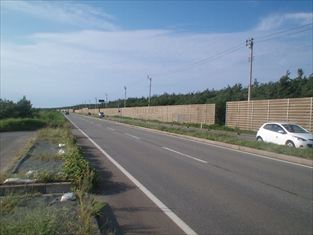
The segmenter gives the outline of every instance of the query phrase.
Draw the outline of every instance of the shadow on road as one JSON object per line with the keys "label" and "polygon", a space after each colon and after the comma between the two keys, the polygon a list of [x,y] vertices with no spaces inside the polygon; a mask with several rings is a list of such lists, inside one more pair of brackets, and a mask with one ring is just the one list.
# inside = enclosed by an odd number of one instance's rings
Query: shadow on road
{"label": "shadow on road", "polygon": [[[152,213],[158,217],[160,212],[158,208],[149,206],[145,207],[125,204],[124,197],[134,197],[136,191],[132,190],[137,188],[130,184],[122,182],[110,170],[106,165],[107,164],[99,150],[93,146],[87,138],[77,133],[74,127],[72,131],[76,137],[77,144],[80,146],[85,157],[90,163],[91,167],[95,169],[96,171],[97,182],[93,190],[93,193],[97,199],[107,195],[110,198],[115,195],[120,195],[120,198],[112,205],[107,204],[101,211],[99,216],[97,218],[98,225],[102,234],[122,235],[127,234],[160,234],[158,227],[151,226],[151,224],[148,225],[141,219],[146,220],[147,215]],[[122,225],[118,223],[117,216],[122,221]],[[107,201],[105,197],[101,200]]]}
{"label": "shadow on road", "polygon": [[134,188],[133,186],[120,182],[115,181],[111,178],[114,176],[112,174],[104,165],[103,161],[100,160],[98,156],[95,155],[94,151],[95,151],[94,147],[91,147],[86,144],[84,144],[88,138],[80,136],[76,138],[86,159],[90,162],[91,167],[95,169],[97,173],[96,175],[97,179],[97,182],[94,189],[93,193],[96,194],[107,195],[111,195],[121,193]]}

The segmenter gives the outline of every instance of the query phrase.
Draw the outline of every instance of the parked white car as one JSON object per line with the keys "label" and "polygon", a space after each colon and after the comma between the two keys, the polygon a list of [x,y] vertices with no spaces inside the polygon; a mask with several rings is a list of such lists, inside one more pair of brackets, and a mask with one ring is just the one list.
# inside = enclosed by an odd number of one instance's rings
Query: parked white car
{"label": "parked white car", "polygon": [[256,137],[257,141],[262,141],[282,145],[286,145],[290,147],[305,148],[313,148],[313,134],[308,131],[302,127],[296,124],[286,123],[273,122],[269,122],[262,125],[258,131]]}

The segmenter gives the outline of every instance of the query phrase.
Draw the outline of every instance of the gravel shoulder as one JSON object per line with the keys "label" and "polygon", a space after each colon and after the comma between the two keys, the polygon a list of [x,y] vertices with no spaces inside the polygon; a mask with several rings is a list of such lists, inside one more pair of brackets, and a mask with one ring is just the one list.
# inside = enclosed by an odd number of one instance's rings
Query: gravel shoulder
{"label": "gravel shoulder", "polygon": [[24,148],[30,143],[31,139],[35,137],[36,133],[35,131],[22,131],[20,132],[4,132],[0,133],[0,172],[3,173],[9,169],[18,158]]}

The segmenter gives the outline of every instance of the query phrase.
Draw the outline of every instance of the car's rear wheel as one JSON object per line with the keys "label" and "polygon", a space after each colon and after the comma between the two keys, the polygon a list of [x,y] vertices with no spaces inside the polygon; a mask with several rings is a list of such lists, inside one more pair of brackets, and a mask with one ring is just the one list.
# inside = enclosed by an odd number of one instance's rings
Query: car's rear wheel
{"label": "car's rear wheel", "polygon": [[263,142],[263,141],[262,137],[258,136],[257,139],[258,142]]}
{"label": "car's rear wheel", "polygon": [[286,146],[291,147],[295,147],[295,145],[292,141],[289,140],[286,142]]}

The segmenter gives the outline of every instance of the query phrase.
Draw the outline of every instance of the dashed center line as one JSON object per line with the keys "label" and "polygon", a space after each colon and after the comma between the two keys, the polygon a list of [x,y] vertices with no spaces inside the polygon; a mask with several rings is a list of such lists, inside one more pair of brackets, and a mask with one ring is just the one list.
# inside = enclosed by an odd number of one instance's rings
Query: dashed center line
{"label": "dashed center line", "polygon": [[178,151],[165,147],[161,147],[164,149],[175,153],[188,158],[201,162],[207,164],[208,162],[198,158],[191,156],[187,154],[182,153]]}
{"label": "dashed center line", "polygon": [[125,135],[129,136],[138,140],[140,140],[140,137],[135,136],[128,133],[125,133]]}
{"label": "dashed center line", "polygon": [[108,127],[106,128],[112,131],[114,131],[116,130],[110,127]]}

